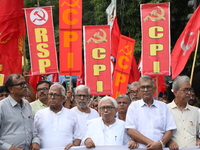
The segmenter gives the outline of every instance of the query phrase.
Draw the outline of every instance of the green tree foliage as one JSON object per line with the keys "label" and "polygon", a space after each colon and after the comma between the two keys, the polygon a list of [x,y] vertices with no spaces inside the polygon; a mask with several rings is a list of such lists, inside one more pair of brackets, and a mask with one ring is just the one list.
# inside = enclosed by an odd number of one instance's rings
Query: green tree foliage
{"label": "green tree foliage", "polygon": [[[117,0],[117,15],[121,32],[123,35],[128,36],[136,40],[135,52],[135,56],[138,61],[141,54],[141,33],[140,10],[140,4],[153,3],[159,3],[170,2],[170,9],[171,19],[170,17],[171,25],[171,45],[173,49],[173,47],[184,28],[187,22],[187,15],[193,12],[193,9],[187,6],[188,0],[132,0]],[[107,24],[107,16],[105,11],[108,6],[111,2],[111,0],[82,0],[83,6],[83,25],[102,25]],[[59,0],[39,0],[40,6],[53,6],[53,15],[54,23],[55,35],[57,50],[59,50],[59,31],[58,33],[59,27],[59,11],[58,4]],[[25,7],[36,7],[38,0],[25,0]],[[192,61],[189,59],[189,66],[191,66]]]}

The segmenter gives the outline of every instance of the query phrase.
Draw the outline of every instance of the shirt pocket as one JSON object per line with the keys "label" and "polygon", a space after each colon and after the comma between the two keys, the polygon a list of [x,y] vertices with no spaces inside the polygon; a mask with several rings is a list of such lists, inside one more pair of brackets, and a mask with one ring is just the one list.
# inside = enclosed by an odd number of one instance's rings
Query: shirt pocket
{"label": "shirt pocket", "polygon": [[154,123],[155,128],[161,131],[165,132],[164,126],[164,122],[165,122],[164,118],[160,116],[155,116]]}
{"label": "shirt pocket", "polygon": [[195,136],[196,134],[196,126],[195,122],[191,121],[189,121],[187,127],[188,132],[192,135]]}

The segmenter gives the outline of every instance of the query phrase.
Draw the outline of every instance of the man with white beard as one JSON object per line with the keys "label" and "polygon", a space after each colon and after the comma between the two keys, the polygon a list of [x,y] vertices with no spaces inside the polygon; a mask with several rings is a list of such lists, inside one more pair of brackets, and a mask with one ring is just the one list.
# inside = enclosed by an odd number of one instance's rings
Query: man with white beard
{"label": "man with white beard", "polygon": [[84,137],[86,132],[87,126],[87,121],[95,118],[99,117],[99,115],[97,111],[89,107],[88,108],[88,104],[90,100],[90,88],[85,85],[79,85],[75,90],[75,95],[74,95],[77,106],[72,108],[71,110],[72,110],[76,113],[78,120],[79,126],[81,130],[82,136]]}

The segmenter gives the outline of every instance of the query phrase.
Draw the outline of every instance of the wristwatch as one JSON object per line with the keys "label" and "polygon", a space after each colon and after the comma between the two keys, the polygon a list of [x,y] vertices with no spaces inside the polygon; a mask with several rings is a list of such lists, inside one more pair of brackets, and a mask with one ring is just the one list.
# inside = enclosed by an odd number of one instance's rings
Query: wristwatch
{"label": "wristwatch", "polygon": [[162,148],[166,147],[165,146],[163,142],[161,141],[163,140],[158,141],[161,143]]}

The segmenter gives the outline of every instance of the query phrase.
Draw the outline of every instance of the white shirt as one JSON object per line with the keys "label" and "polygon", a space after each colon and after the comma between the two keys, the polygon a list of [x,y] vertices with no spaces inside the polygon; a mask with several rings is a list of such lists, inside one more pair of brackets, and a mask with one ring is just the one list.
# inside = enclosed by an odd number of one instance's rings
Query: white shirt
{"label": "white shirt", "polygon": [[[172,130],[176,131],[176,126],[171,113],[169,109],[165,103],[155,100],[154,100],[152,105],[149,107],[142,99],[131,103],[129,107],[127,112],[126,119],[125,128],[132,128],[137,130],[142,134],[152,140],[156,142],[157,142],[162,139],[162,138],[166,131]],[[139,143],[139,148],[144,148],[147,147],[143,144]]]}
{"label": "white shirt", "polygon": [[61,111],[56,114],[52,111],[51,111],[49,107],[38,111],[35,116],[34,121],[35,129],[41,138],[42,140],[40,147],[43,148],[48,148],[65,147],[67,144],[72,143],[73,143],[74,139],[82,139],[82,138],[79,126],[77,122],[78,122],[77,118],[74,112],[68,109],[63,107]]}
{"label": "white shirt", "polygon": [[78,119],[79,126],[81,131],[82,136],[84,137],[87,129],[87,121],[95,118],[99,117],[99,115],[97,111],[91,108],[90,109],[90,113],[85,113],[80,111],[77,107],[78,106],[74,107],[71,109],[71,110],[75,112]]}
{"label": "white shirt", "polygon": [[100,118],[93,119],[88,121],[87,126],[87,130],[86,135],[82,142],[83,144],[86,138],[91,138],[96,146],[103,145],[128,145],[128,143],[130,139],[131,138],[127,135],[125,127],[125,122],[121,120],[117,119],[116,120],[114,124],[108,126],[103,123],[102,117],[98,117]]}

